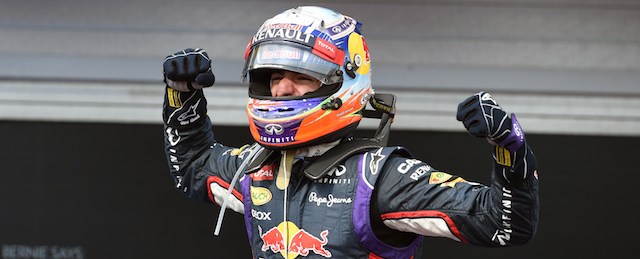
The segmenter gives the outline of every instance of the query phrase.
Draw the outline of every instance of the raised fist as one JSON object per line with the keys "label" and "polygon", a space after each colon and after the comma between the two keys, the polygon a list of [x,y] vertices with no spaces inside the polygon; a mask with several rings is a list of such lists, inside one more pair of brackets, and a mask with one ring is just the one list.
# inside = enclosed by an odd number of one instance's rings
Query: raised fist
{"label": "raised fist", "polygon": [[470,134],[477,137],[486,137],[491,143],[505,147],[511,151],[515,151],[523,145],[524,141],[524,134],[514,114],[508,115],[496,102],[489,93],[483,92],[479,92],[468,98],[459,104],[456,119],[462,122],[465,127]]}
{"label": "raised fist", "polygon": [[212,86],[215,80],[215,77],[212,72],[211,67],[211,61],[207,54],[203,49],[198,48],[194,49],[189,48],[175,53],[166,57],[163,64],[163,71],[167,85],[175,90],[183,92],[188,92],[205,87]]}

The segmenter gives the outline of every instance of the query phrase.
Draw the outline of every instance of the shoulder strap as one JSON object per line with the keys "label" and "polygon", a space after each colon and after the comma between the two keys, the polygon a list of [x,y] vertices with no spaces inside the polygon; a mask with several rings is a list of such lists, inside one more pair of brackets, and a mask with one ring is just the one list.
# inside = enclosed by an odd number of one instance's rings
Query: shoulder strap
{"label": "shoulder strap", "polygon": [[273,152],[276,150],[264,148],[260,153],[256,154],[255,159],[252,160],[245,171],[248,174],[258,170],[268,161],[272,159],[277,152]]}
{"label": "shoulder strap", "polygon": [[304,169],[304,173],[308,178],[316,180],[323,176],[334,167],[352,155],[364,152],[381,147],[380,142],[369,139],[352,139],[354,140],[342,142],[336,146],[320,156]]}
{"label": "shoulder strap", "polygon": [[[315,159],[303,170],[306,176],[311,179],[316,180],[328,173],[331,169],[339,164],[352,155],[364,152],[382,147],[381,143],[373,139],[352,139],[352,140],[342,142]],[[270,149],[265,149],[255,156],[257,157],[247,166],[246,173],[250,173],[259,169],[267,162],[274,158],[274,154],[277,154],[276,150]]]}

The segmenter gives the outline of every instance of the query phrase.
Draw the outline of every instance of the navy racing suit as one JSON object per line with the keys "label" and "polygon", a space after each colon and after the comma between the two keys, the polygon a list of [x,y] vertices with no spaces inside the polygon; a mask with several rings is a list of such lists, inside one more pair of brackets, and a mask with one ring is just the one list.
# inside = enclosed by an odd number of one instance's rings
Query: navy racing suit
{"label": "navy racing suit", "polygon": [[[534,237],[538,220],[538,181],[535,156],[526,143],[514,153],[497,145],[494,151],[494,165],[490,185],[467,181],[461,177],[438,170],[415,158],[403,147],[383,147],[366,151],[347,158],[318,179],[307,178],[301,171],[314,161],[314,157],[294,157],[277,152],[253,169],[248,167],[234,180],[234,176],[244,161],[265,150],[256,144],[237,148],[224,146],[215,140],[210,119],[206,113],[207,102],[201,90],[190,92],[177,92],[167,86],[163,113],[166,157],[176,188],[192,199],[225,206],[236,212],[244,214],[247,233],[254,258],[292,258],[296,257],[321,258],[413,258],[421,245],[423,237],[444,237],[464,243],[489,247],[523,245]],[[229,190],[230,198],[224,202]],[[287,168],[287,158],[292,160]]]}

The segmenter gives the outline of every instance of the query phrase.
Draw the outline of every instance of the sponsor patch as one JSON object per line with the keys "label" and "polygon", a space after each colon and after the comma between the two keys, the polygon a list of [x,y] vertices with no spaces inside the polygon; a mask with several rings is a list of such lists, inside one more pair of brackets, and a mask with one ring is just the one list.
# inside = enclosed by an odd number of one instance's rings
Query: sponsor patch
{"label": "sponsor patch", "polygon": [[405,174],[415,165],[421,163],[421,161],[416,159],[406,159],[405,162],[401,163],[398,167],[397,169],[401,174]]}
{"label": "sponsor patch", "polygon": [[260,59],[264,61],[265,60],[270,60],[279,59],[277,60],[285,59],[300,60],[302,57],[302,52],[298,49],[285,49],[281,48],[277,49],[276,48],[272,49],[266,49],[261,52],[260,53]]}
{"label": "sponsor patch", "polygon": [[237,156],[242,153],[242,152],[245,148],[249,147],[249,145],[245,145],[239,148],[235,148],[231,150],[230,155],[235,156]]}
{"label": "sponsor patch", "polygon": [[256,172],[252,173],[250,176],[253,181],[259,181],[274,180],[274,173],[276,165],[274,164],[269,164],[271,165],[266,165]]}
{"label": "sponsor patch", "polygon": [[173,89],[169,87],[167,87],[167,97],[168,105],[173,108],[178,108],[182,107],[182,102],[180,98],[180,92]]}
{"label": "sponsor patch", "polygon": [[333,194],[329,194],[326,196],[322,196],[318,194],[315,192],[311,192],[308,198],[308,201],[317,205],[315,206],[322,206],[331,207],[335,204],[348,204],[352,203],[352,201],[351,197],[336,197],[335,198]]}
{"label": "sponsor patch", "polygon": [[268,203],[272,198],[272,194],[269,190],[269,189],[262,187],[256,187],[252,186],[250,190],[251,197],[253,205],[259,206]]}
{"label": "sponsor patch", "polygon": [[410,175],[410,178],[414,180],[414,181],[418,181],[421,177],[428,173],[429,173],[432,168],[428,165],[424,165],[419,167]]}
{"label": "sponsor patch", "polygon": [[270,26],[261,30],[253,36],[252,44],[255,44],[259,42],[273,40],[282,40],[303,43],[308,46],[312,45],[315,39],[315,36],[302,32],[300,26],[292,25],[288,24],[289,27],[277,28]]}
{"label": "sponsor patch", "polygon": [[496,146],[495,157],[496,162],[501,165],[508,166],[510,167],[512,164],[510,151],[504,147],[500,146]]}
{"label": "sponsor patch", "polygon": [[276,226],[264,231],[260,225],[258,225],[259,235],[263,242],[261,250],[265,252],[271,250],[272,252],[281,254],[283,258],[295,258],[299,256],[306,257],[310,255],[315,258],[314,254],[328,258],[332,258],[332,253],[324,247],[328,242],[329,230],[322,230],[317,236],[303,229],[301,229],[292,222],[286,221],[287,222],[282,222]]}
{"label": "sponsor patch", "polygon": [[346,171],[346,167],[343,165],[338,165],[332,169],[323,177],[314,181],[317,183],[324,184],[351,184],[351,179],[346,177],[342,177]]}
{"label": "sponsor patch", "polygon": [[251,209],[251,213],[253,218],[260,221],[269,220],[271,220],[271,212],[267,212],[255,210],[256,209]]}
{"label": "sponsor patch", "polygon": [[452,177],[452,175],[442,172],[432,172],[429,179],[429,184],[439,184],[444,182],[448,180]]}
{"label": "sponsor patch", "polygon": [[198,100],[195,104],[191,106],[184,112],[178,116],[177,120],[179,121],[180,125],[186,125],[192,123],[196,121],[200,118],[200,114],[198,114],[197,109],[199,106],[201,99],[198,99]]}
{"label": "sponsor patch", "polygon": [[370,152],[371,158],[370,157],[371,160],[369,166],[372,176],[373,175],[377,174],[380,161],[384,158],[386,157],[386,156],[382,154],[382,152],[383,148],[381,148],[376,151],[377,152],[371,153]]}

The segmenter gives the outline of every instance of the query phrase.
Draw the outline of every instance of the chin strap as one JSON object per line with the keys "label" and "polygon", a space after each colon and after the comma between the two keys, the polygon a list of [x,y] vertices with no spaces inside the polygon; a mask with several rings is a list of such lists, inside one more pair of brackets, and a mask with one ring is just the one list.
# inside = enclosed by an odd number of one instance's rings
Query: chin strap
{"label": "chin strap", "polygon": [[[285,222],[284,231],[284,240],[289,240],[290,237],[289,234],[288,213],[288,190],[295,151],[291,150],[283,150],[277,177],[276,180],[276,185],[279,189],[284,191],[283,200],[283,222]],[[287,255],[289,252],[289,242],[285,242],[285,251]]]}
{"label": "chin strap", "polygon": [[281,150],[282,156],[280,163],[280,166],[278,171],[278,175],[276,177],[276,184],[277,188],[281,190],[285,190],[288,185],[289,185],[293,160],[295,152],[292,150]]}
{"label": "chin strap", "polygon": [[376,93],[369,101],[370,105],[375,109],[373,110],[363,110],[363,117],[368,118],[376,118],[381,120],[378,127],[373,140],[379,142],[381,146],[386,146],[388,141],[391,125],[395,116],[396,110],[395,106],[396,102],[396,97],[392,94],[386,94]]}

